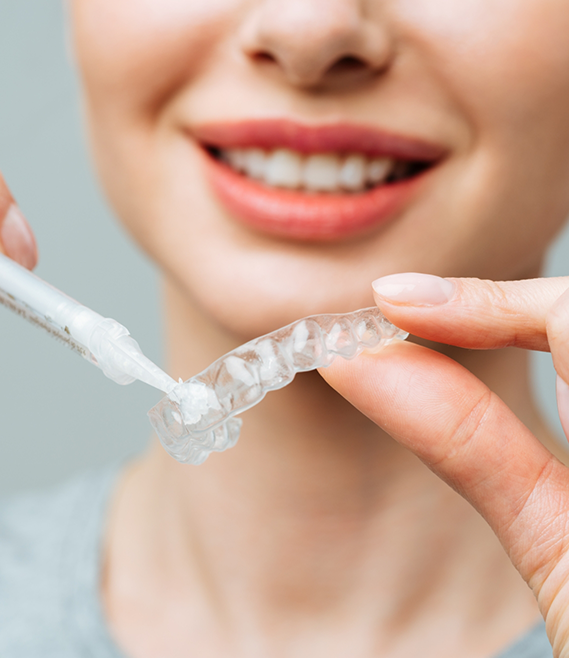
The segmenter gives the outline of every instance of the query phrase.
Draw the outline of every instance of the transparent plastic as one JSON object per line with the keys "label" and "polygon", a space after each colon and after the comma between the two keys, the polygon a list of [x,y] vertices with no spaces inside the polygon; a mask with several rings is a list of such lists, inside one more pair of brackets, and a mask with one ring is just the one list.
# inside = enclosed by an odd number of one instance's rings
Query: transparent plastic
{"label": "transparent plastic", "polygon": [[149,412],[150,421],[167,452],[178,461],[195,465],[203,463],[213,451],[220,452],[234,446],[238,440],[242,421],[234,417],[260,402],[269,391],[282,388],[291,382],[297,373],[329,366],[337,355],[350,360],[365,350],[374,352],[397,339],[404,339],[409,335],[391,324],[377,308],[367,308],[349,314],[333,315],[318,315],[305,318],[247,343],[220,358],[199,374],[179,384]]}

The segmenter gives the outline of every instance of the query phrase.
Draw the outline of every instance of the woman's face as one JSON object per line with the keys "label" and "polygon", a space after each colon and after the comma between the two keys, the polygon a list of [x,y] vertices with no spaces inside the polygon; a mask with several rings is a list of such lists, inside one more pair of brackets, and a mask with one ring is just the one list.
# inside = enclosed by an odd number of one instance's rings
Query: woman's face
{"label": "woman's face", "polygon": [[83,75],[92,142],[100,173],[114,207],[133,235],[168,274],[218,322],[246,337],[311,313],[344,311],[372,304],[369,284],[375,277],[399,271],[421,271],[447,276],[514,278],[535,275],[544,251],[569,212],[569,7],[564,0],[123,0],[71,0],[76,51]]}

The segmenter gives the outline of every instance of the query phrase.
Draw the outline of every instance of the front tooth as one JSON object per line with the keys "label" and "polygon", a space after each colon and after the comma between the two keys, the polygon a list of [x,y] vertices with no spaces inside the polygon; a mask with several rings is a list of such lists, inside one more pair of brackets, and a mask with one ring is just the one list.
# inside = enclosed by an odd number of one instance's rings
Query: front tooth
{"label": "front tooth", "polygon": [[276,186],[294,189],[300,186],[302,178],[302,171],[303,159],[299,153],[286,149],[277,149],[267,158],[265,176],[266,183]]}
{"label": "front tooth", "polygon": [[309,156],[306,160],[303,176],[304,185],[307,189],[315,191],[332,191],[336,189],[338,185],[340,170],[340,160],[339,156],[332,154],[319,154]]}
{"label": "front tooth", "polygon": [[364,156],[356,154],[353,154],[346,157],[339,173],[339,182],[345,189],[357,191],[364,188],[366,180],[366,160]]}
{"label": "front tooth", "polygon": [[375,185],[384,182],[391,172],[394,166],[392,158],[382,157],[371,159],[367,169],[367,178],[368,182]]}
{"label": "front tooth", "polygon": [[266,164],[267,158],[265,153],[262,149],[256,148],[245,149],[244,156],[244,168],[247,174],[252,178],[263,180],[265,178],[266,170]]}

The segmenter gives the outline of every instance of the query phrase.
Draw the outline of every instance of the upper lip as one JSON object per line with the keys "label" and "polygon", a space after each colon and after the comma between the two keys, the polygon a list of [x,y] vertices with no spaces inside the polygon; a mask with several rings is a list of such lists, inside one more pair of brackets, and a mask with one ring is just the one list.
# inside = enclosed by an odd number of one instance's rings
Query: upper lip
{"label": "upper lip", "polygon": [[421,138],[406,136],[363,125],[340,123],[312,126],[285,119],[266,119],[264,120],[246,120],[231,122],[218,122],[205,124],[192,128],[190,132],[205,147],[222,148],[249,148],[256,147],[270,150],[278,148],[286,148],[303,153],[344,152],[355,152],[375,157],[389,157],[400,160],[432,163],[441,159],[447,154],[448,148]]}

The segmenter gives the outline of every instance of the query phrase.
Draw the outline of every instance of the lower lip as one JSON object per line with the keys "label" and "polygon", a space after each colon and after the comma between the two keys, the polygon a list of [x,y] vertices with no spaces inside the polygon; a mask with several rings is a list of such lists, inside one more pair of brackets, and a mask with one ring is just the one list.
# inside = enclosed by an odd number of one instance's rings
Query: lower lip
{"label": "lower lip", "polygon": [[411,199],[425,173],[406,180],[377,187],[361,193],[343,194],[306,193],[270,187],[238,173],[205,151],[207,176],[218,198],[234,218],[249,227],[270,235],[301,241],[337,241],[369,233],[394,219]]}

